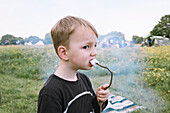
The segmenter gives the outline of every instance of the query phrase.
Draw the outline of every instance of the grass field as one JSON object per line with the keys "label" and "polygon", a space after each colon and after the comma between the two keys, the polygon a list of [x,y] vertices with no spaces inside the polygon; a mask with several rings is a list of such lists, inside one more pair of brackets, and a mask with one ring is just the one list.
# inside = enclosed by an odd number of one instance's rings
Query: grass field
{"label": "grass field", "polygon": [[[123,96],[139,105],[146,107],[146,109],[136,111],[136,112],[151,113],[166,113],[170,112],[170,107],[168,106],[170,103],[170,80],[169,76],[170,72],[170,46],[169,46],[142,48],[136,46],[131,48],[122,48],[118,49],[110,48],[97,48],[98,54],[97,58],[101,64],[109,67],[114,73],[114,77],[112,85],[109,91],[113,94]],[[57,65],[59,61],[51,45],[47,46],[0,46],[0,95],[1,99],[0,104],[0,113],[35,113],[37,109],[37,100],[39,91],[50,74],[54,72],[58,65]],[[105,70],[95,66],[92,70],[88,71],[80,71],[90,76],[93,86],[95,90],[102,84],[109,83],[110,77],[109,73]]]}

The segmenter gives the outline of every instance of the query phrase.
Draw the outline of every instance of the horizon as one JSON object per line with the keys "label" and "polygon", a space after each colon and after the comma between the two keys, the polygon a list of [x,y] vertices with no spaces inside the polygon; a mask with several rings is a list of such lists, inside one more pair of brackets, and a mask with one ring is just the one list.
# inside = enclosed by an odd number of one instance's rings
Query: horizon
{"label": "horizon", "polygon": [[[48,34],[47,32],[44,36],[44,38],[41,38],[35,35],[31,35],[27,37],[23,38],[25,37],[20,37],[24,39],[31,37],[37,37],[42,40],[46,39],[45,38],[45,35]],[[112,31],[105,34],[102,34],[98,33],[98,36],[104,36],[110,34],[111,33],[118,32],[120,31]],[[11,35],[15,37],[19,37],[21,36],[17,36],[10,34],[6,34],[2,36],[8,35]],[[0,41],[1,39],[3,37],[0,37]],[[120,33],[124,34],[121,32],[120,32]],[[50,33],[50,32],[49,31],[49,33]]]}

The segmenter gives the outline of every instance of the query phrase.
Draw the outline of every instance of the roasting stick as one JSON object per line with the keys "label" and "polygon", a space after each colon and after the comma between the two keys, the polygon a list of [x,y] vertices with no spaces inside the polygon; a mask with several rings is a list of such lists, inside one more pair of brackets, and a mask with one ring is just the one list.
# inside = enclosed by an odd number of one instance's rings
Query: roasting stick
{"label": "roasting stick", "polygon": [[97,64],[97,65],[103,68],[105,68],[111,73],[111,77],[110,81],[109,86],[105,88],[105,90],[109,88],[111,86],[113,78],[113,72],[107,67],[103,66],[98,63]]}
{"label": "roasting stick", "polygon": [[[105,90],[109,88],[111,86],[113,78],[113,73],[108,67],[100,65],[98,61],[95,59],[91,60],[90,63],[94,66],[98,65],[99,66],[106,69],[111,73],[111,77],[110,81],[109,86],[105,88]],[[100,113],[102,112],[102,102],[99,102],[100,109]]]}

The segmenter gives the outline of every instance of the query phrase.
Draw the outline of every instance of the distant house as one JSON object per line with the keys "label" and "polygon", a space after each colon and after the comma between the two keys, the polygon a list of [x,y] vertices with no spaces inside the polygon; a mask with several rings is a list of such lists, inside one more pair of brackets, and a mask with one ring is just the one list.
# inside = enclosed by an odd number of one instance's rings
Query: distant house
{"label": "distant house", "polygon": [[39,41],[35,44],[33,45],[44,45],[43,41],[39,40],[41,41]]}
{"label": "distant house", "polygon": [[152,47],[153,46],[159,46],[166,45],[170,45],[170,40],[168,38],[160,36],[147,36],[149,37],[144,37],[143,42],[145,42],[145,45],[148,46],[148,38],[152,39],[151,40]]}
{"label": "distant house", "polygon": [[32,43],[31,42],[27,42],[23,45],[32,45]]}

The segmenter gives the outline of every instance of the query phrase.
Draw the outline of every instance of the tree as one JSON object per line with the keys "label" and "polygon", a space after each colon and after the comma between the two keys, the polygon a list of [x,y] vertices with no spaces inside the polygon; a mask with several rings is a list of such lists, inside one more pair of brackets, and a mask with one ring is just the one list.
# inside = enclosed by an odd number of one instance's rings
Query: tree
{"label": "tree", "polygon": [[3,36],[2,35],[1,41],[1,45],[15,45],[24,44],[25,41],[24,40],[22,37],[16,37],[12,35],[8,34],[7,34]]}
{"label": "tree", "polygon": [[50,33],[47,33],[45,36],[45,38],[44,43],[47,44],[52,44],[52,41]]}
{"label": "tree", "polygon": [[35,36],[31,36],[25,39],[25,40],[27,43],[30,42],[33,44],[35,44],[41,40],[39,37]]}
{"label": "tree", "polygon": [[152,35],[157,36],[161,36],[165,37],[170,38],[170,15],[165,15],[165,17],[164,15],[156,26],[155,24],[155,26],[151,32],[149,33]]}
{"label": "tree", "polygon": [[133,35],[132,39],[133,43],[137,44],[141,44],[143,40],[143,37],[138,37],[140,36]]}

